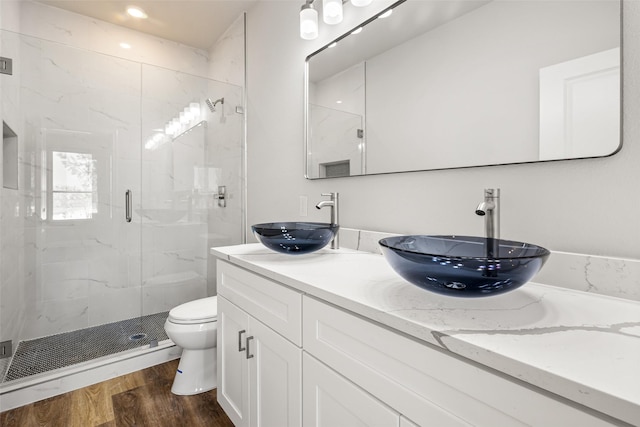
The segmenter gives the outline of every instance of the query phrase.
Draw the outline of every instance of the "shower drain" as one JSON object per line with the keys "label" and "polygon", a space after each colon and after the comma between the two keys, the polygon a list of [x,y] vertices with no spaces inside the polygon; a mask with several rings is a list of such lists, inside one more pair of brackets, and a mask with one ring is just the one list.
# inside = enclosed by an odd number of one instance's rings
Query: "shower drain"
{"label": "shower drain", "polygon": [[143,339],[147,337],[147,334],[143,333],[137,333],[129,336],[129,340],[134,341],[142,340]]}

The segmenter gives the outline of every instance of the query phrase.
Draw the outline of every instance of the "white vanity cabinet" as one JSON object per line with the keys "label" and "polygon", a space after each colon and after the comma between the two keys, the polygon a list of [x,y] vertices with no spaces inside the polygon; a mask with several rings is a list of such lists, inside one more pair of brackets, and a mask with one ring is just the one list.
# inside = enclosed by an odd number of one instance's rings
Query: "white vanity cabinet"
{"label": "white vanity cabinet", "polygon": [[301,331],[301,294],[227,263],[218,262],[218,386],[217,395],[219,403],[237,427],[297,427],[301,425],[302,368]]}
{"label": "white vanity cabinet", "polygon": [[[402,335],[392,330],[313,298],[303,297],[303,332],[305,356],[307,352],[399,413],[421,426],[451,427],[474,426],[572,426],[590,427],[615,425],[538,390],[506,378],[498,374]],[[405,419],[405,425],[412,425]]]}
{"label": "white vanity cabinet", "polygon": [[314,290],[306,285],[295,286],[300,291],[225,261],[218,261],[218,382],[218,400],[236,426],[293,427],[340,427],[371,426],[375,427],[564,426],[594,427],[627,425],[608,418],[597,416],[586,408],[425,343],[318,298],[305,291]]}

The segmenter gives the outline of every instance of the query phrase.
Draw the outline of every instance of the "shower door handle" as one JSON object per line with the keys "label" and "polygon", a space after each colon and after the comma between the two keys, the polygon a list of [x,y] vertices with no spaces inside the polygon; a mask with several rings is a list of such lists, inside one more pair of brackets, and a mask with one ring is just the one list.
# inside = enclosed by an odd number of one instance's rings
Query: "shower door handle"
{"label": "shower door handle", "polygon": [[127,223],[131,222],[132,218],[132,194],[131,190],[127,189],[125,193],[125,219]]}

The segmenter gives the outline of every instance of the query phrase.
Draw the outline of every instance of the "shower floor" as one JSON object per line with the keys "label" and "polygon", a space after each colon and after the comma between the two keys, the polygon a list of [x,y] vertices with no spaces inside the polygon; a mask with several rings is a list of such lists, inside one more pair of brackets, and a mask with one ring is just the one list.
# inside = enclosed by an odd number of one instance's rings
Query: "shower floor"
{"label": "shower floor", "polygon": [[151,344],[155,344],[168,338],[164,329],[164,324],[168,316],[168,311],[88,328],[20,342],[17,347],[10,365],[2,382],[7,382],[55,370]]}

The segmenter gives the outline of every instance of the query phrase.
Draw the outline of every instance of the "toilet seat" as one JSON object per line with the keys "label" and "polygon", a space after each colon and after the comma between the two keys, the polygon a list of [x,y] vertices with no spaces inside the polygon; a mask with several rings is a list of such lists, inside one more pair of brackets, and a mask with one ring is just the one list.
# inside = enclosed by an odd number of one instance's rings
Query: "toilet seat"
{"label": "toilet seat", "polygon": [[169,322],[177,324],[195,324],[215,322],[217,321],[217,296],[213,296],[192,301],[182,304],[170,310],[168,318]]}

